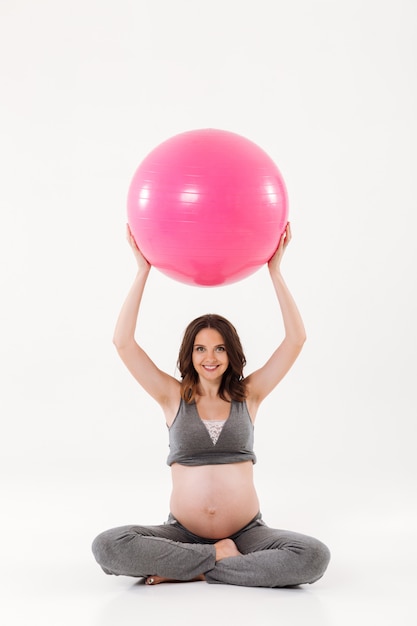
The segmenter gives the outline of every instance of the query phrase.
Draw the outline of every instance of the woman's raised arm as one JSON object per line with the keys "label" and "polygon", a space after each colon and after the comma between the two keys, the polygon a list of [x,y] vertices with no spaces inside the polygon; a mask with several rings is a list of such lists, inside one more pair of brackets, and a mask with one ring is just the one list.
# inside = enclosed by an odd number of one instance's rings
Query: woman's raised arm
{"label": "woman's raised arm", "polygon": [[140,385],[165,409],[172,407],[173,411],[179,400],[179,389],[180,383],[173,377],[160,370],[136,341],[135,336],[139,311],[145,286],[151,267],[138,248],[129,227],[127,227],[127,238],[136,259],[138,270],[135,278],[119,314],[114,332],[113,342],[123,362]]}
{"label": "woman's raised arm", "polygon": [[291,229],[288,223],[286,229],[281,238],[277,250],[268,263],[268,268],[277,297],[285,329],[285,336],[282,342],[274,352],[264,366],[252,373],[247,379],[247,385],[249,396],[255,405],[260,403],[276,386],[292,366],[299,354],[306,339],[304,325],[299,310],[282,276],[280,266],[283,255],[291,239]]}

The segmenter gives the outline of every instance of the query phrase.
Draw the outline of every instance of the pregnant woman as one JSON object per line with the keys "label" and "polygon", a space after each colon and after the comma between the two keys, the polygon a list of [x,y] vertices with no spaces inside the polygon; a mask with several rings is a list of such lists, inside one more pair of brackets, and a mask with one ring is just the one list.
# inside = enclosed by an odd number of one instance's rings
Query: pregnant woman
{"label": "pregnant woman", "polygon": [[103,532],[93,541],[93,554],[105,573],[143,578],[148,586],[169,581],[204,580],[208,582],[246,586],[281,587],[312,583],[323,576],[330,558],[329,549],[317,539],[290,531],[271,528],[263,521],[253,479],[253,468],[256,458],[253,448],[254,423],[260,404],[286,374],[298,356],[305,340],[305,331],[299,311],[283,279],[280,268],[282,257],[292,236],[289,223],[268,266],[284,324],[285,334],[283,340],[260,369],[244,377],[245,357],[235,327],[222,316],[211,314],[204,315],[191,322],[185,331],[178,358],[179,380],[160,370],[134,339],[140,305],[150,266],[139,250],[129,229],[128,238],[138,265],[137,276],[120,312],[114,335],[114,343],[122,360],[138,382],[161,406],[169,431],[170,452],[168,458],[172,474],[172,491],[168,518],[163,524],[153,526],[127,525]]}

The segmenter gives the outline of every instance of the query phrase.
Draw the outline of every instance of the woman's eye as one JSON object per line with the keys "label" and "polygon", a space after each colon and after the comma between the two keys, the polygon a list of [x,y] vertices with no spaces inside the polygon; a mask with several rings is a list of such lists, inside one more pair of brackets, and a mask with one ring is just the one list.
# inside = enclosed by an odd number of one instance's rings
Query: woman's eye
{"label": "woman's eye", "polygon": [[200,346],[198,346],[194,349],[198,352],[202,352],[204,351],[204,347]]}
{"label": "woman's eye", "polygon": [[218,350],[216,351],[223,352],[225,351],[225,347],[223,346],[219,346],[217,349]]}

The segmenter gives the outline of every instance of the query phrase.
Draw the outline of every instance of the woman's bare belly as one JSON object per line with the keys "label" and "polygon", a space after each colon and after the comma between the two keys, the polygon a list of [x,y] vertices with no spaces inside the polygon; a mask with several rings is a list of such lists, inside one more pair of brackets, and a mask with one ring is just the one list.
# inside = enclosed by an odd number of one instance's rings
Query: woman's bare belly
{"label": "woman's bare belly", "polygon": [[239,530],[251,521],[259,511],[259,503],[253,481],[253,464],[250,460],[246,462],[222,465],[184,466],[176,463],[172,465],[172,477],[173,487],[170,502],[170,510],[173,516],[184,526],[193,533],[206,538],[220,539],[228,537]]}

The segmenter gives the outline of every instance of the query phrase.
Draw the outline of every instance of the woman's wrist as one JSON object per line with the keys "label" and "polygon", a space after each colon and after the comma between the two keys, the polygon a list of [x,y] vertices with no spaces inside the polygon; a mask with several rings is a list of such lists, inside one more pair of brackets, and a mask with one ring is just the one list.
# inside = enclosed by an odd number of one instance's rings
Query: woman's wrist
{"label": "woman's wrist", "polygon": [[269,264],[268,267],[269,272],[272,278],[273,277],[282,277],[281,269],[280,265],[275,265]]}
{"label": "woman's wrist", "polygon": [[137,269],[137,276],[140,277],[146,276],[149,274],[151,267],[151,265],[147,264],[147,265],[140,263],[142,264],[138,264]]}

